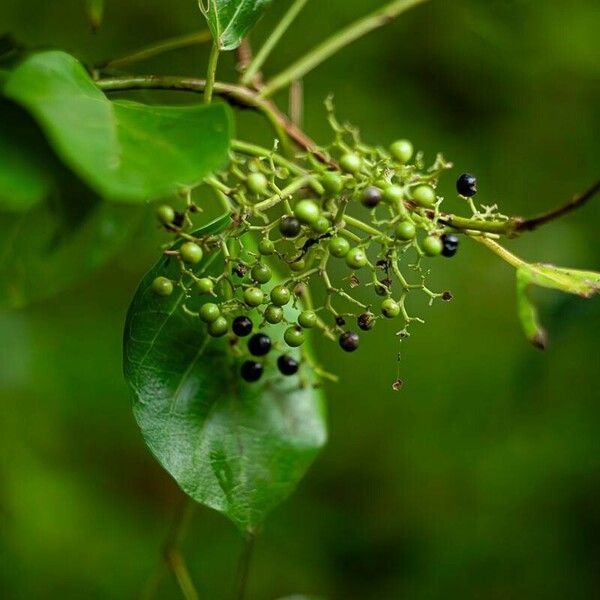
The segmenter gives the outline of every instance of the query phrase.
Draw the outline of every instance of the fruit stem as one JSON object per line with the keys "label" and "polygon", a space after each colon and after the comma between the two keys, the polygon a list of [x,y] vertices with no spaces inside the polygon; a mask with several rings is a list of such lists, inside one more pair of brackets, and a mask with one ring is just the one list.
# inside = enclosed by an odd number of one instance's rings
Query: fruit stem
{"label": "fruit stem", "polygon": [[212,101],[213,88],[214,88],[219,55],[220,51],[219,45],[217,40],[214,40],[211,49],[207,70],[206,84],[204,90],[204,103],[210,104]]}

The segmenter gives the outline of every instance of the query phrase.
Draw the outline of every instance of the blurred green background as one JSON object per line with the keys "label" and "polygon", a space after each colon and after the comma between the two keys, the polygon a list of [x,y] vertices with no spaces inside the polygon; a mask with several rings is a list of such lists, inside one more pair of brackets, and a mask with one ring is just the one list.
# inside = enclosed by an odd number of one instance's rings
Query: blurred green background
{"label": "blurred green background", "polygon": [[[464,243],[454,261],[436,260],[430,282],[438,289],[450,289],[456,298],[426,311],[426,323],[404,346],[400,365],[404,388],[394,393],[396,341],[390,328],[375,328],[354,356],[332,354],[326,341],[319,346],[342,381],[329,387],[331,440],[293,497],[273,513],[257,542],[248,598],[270,600],[301,591],[333,600],[465,598],[593,598],[600,588],[600,395],[598,391],[600,303],[547,292],[538,293],[552,345],[542,354],[527,345],[516,322],[513,271],[477,244]],[[60,296],[22,311],[0,314],[0,595],[4,598],[137,598],[157,564],[161,545],[181,493],[147,452],[130,413],[128,393],[121,374],[121,333],[127,305],[141,276],[156,259],[160,237],[150,221],[111,264]],[[481,202],[498,202],[507,213],[531,214],[560,203],[592,183],[600,175],[600,4],[595,0],[434,0],[341,52],[305,79],[305,128],[317,139],[328,141],[322,101],[331,90],[335,95],[339,116],[359,125],[367,142],[386,145],[396,137],[408,137],[431,159],[439,149],[457,166],[442,182],[448,210],[462,210],[452,186],[456,175],[466,170],[478,175]],[[204,27],[195,0],[108,0],[103,27],[94,35],[87,26],[83,1],[1,0],[0,28],[35,46],[64,48],[91,64],[127,52],[142,44]],[[202,598],[229,598],[241,539],[231,524],[203,507],[196,514],[185,549]],[[508,245],[524,258],[595,270],[600,268],[599,202]],[[312,0],[267,66],[271,75],[332,31],[384,3],[378,0]],[[203,75],[207,47],[177,51],[132,68],[139,72]],[[240,114],[238,137],[269,143],[270,131],[256,115]],[[289,2],[278,0],[251,37],[258,42],[272,27]],[[158,597],[179,598],[175,583],[165,577]],[[233,57],[223,59],[221,77],[233,77]]]}

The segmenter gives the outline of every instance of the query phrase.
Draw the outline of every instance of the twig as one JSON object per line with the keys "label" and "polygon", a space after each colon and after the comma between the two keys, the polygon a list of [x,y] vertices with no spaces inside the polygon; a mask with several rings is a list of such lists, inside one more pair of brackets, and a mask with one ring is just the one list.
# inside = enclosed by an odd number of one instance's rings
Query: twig
{"label": "twig", "polygon": [[266,40],[254,59],[249,64],[240,81],[241,84],[248,85],[251,83],[260,84],[255,78],[260,72],[262,66],[278,42],[305,5],[308,0],[295,0]]}
{"label": "twig", "polygon": [[405,11],[429,0],[395,0],[371,14],[356,21],[327,39],[298,60],[268,82],[260,93],[265,97],[270,96],[293,81],[301,78],[307,73],[344,47],[373,30],[385,25]]}
{"label": "twig", "polygon": [[212,101],[212,95],[215,82],[218,60],[220,52],[219,43],[215,40],[212,45],[207,68],[207,76],[204,91],[204,99],[205,103],[210,104]]}
{"label": "twig", "polygon": [[519,232],[524,231],[531,231],[538,227],[564,215],[582,206],[600,191],[600,179],[591,187],[582,193],[573,197],[567,204],[552,210],[528,219],[519,220],[515,225],[515,231]]}
{"label": "twig", "polygon": [[190,34],[169,38],[158,43],[143,47],[127,55],[109,60],[97,66],[96,69],[107,69],[135,63],[148,59],[161,54],[165,52],[205,43],[211,40],[211,35],[209,31],[202,31]]}

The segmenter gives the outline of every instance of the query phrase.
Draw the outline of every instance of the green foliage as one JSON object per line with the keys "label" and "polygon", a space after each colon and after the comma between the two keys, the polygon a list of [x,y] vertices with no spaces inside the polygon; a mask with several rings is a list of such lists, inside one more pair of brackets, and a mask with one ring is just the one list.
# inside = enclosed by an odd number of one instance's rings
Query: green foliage
{"label": "green foliage", "polygon": [[59,51],[48,51],[29,56],[11,72],[3,86],[4,95],[23,106],[37,121],[60,158],[97,193],[110,200],[125,202],[142,202],[177,192],[181,187],[198,184],[208,174],[226,162],[229,143],[230,125],[228,109],[224,105],[177,107],[150,106],[125,100],[110,101],[95,85],[80,63],[70,55]]}
{"label": "green foliage", "polygon": [[[267,513],[292,491],[327,438],[321,394],[310,385],[299,386],[298,380],[283,380],[272,366],[267,368],[262,384],[243,384],[238,375],[238,362],[228,349],[229,339],[211,340],[199,319],[180,309],[183,302],[190,302],[181,286],[167,298],[159,296],[152,290],[152,283],[158,275],[175,281],[179,275],[179,266],[173,257],[165,257],[146,275],[136,293],[128,313],[124,339],[124,372],[133,393],[134,414],[149,448],[163,466],[192,498],[225,514],[242,530],[251,531],[259,526]],[[217,233],[229,225],[228,215],[193,233],[197,237]],[[213,254],[199,266],[197,274],[206,275],[218,268],[220,260]]]}
{"label": "green foliage", "polygon": [[245,36],[256,23],[272,0],[199,0],[199,6],[205,17],[214,39],[218,43],[220,50],[232,50],[238,47]]}

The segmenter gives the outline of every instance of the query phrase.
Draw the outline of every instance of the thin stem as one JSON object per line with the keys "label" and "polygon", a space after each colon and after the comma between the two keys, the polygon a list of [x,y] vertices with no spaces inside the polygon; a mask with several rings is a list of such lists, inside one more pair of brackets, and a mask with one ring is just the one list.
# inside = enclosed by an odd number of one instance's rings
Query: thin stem
{"label": "thin stem", "polygon": [[109,60],[102,64],[97,66],[97,69],[105,69],[127,65],[146,60],[166,52],[208,42],[212,37],[209,31],[202,31],[189,34],[169,38],[154,44],[143,47],[129,54],[113,59]]}
{"label": "thin stem", "polygon": [[213,90],[215,82],[217,66],[220,50],[218,42],[215,40],[212,45],[208,65],[206,82],[204,92],[204,100],[207,104],[211,103],[212,99]]}
{"label": "thin stem", "polygon": [[371,14],[358,20],[336,33],[314,48],[267,83],[261,92],[262,96],[270,96],[293,81],[301,78],[307,73],[344,47],[371,31],[388,23],[403,12],[428,0],[395,0]]}
{"label": "thin stem", "polygon": [[517,219],[513,218],[502,221],[487,221],[480,219],[473,219],[454,216],[456,215],[441,215],[439,221],[441,223],[460,230],[466,230],[500,234],[508,234],[516,230]]}
{"label": "thin stem", "polygon": [[505,248],[496,242],[488,238],[482,236],[478,236],[473,238],[487,247],[509,264],[517,269],[528,264],[527,263],[510,252]]}
{"label": "thin stem", "polygon": [[243,85],[249,85],[253,80],[256,74],[258,74],[262,66],[274,48],[305,5],[308,0],[295,0],[266,40],[252,61],[243,75],[240,81]]}
{"label": "thin stem", "polygon": [[238,565],[237,581],[236,600],[245,600],[249,570],[254,547],[255,536],[253,533],[249,533],[246,537],[244,547],[241,554]]}

